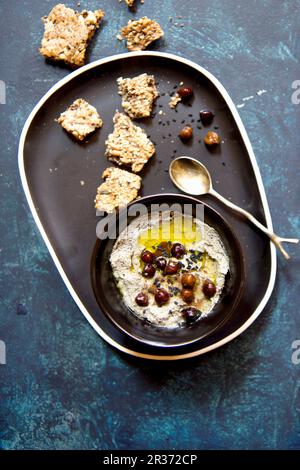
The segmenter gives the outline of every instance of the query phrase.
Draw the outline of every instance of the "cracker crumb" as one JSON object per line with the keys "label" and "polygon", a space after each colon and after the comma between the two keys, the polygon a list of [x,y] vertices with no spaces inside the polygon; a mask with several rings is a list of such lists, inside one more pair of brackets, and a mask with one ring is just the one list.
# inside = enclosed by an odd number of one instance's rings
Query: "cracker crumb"
{"label": "cracker crumb", "polygon": [[[129,8],[133,7],[135,2],[135,0],[125,0],[125,1]],[[144,0],[140,0],[141,4],[145,3],[144,2]],[[123,2],[121,1],[123,0],[119,0],[119,3]]]}
{"label": "cracker crumb", "polygon": [[48,16],[42,18],[45,30],[40,49],[40,53],[46,58],[56,61],[62,61],[68,65],[77,67],[84,65],[87,46],[94,35],[96,30],[99,26],[104,15],[103,10],[90,11],[84,10],[80,13],[68,8],[63,4],[57,4],[51,11]]}
{"label": "cracker crumb", "polygon": [[158,96],[157,89],[155,83],[155,79],[153,75],[148,75],[145,73],[132,78],[118,78],[117,82],[119,87],[119,93],[122,97],[122,105],[125,112],[133,119],[149,117],[152,111],[154,101]]}
{"label": "cracker crumb", "polygon": [[57,121],[65,130],[73,135],[77,140],[81,141],[85,139],[86,137],[97,129],[102,127],[103,122],[96,108],[83,99],[79,98],[72,103],[66,111],[61,114]]}
{"label": "cracker crumb", "polygon": [[109,167],[103,171],[102,177],[105,181],[98,187],[95,202],[95,208],[100,211],[111,213],[118,208],[124,207],[132,201],[137,198],[141,185],[142,181],[141,177],[119,168]]}
{"label": "cracker crumb", "polygon": [[158,23],[152,20],[147,17],[143,17],[138,20],[130,20],[126,26],[122,28],[121,33],[123,37],[127,42],[127,47],[129,51],[133,51],[144,50],[150,44],[164,35],[163,31]]}
{"label": "cracker crumb", "polygon": [[169,104],[170,108],[175,109],[177,105],[182,99],[177,92],[176,94],[175,92],[175,95],[171,97],[170,102],[169,100]]}
{"label": "cracker crumb", "polygon": [[155,151],[154,145],[147,136],[145,132],[141,127],[134,125],[130,118],[123,113],[116,112],[113,120],[114,124],[114,131],[108,137],[106,141],[106,151],[105,155],[112,161],[119,165],[124,165],[130,167],[133,172],[138,173],[152,156],[154,155]]}

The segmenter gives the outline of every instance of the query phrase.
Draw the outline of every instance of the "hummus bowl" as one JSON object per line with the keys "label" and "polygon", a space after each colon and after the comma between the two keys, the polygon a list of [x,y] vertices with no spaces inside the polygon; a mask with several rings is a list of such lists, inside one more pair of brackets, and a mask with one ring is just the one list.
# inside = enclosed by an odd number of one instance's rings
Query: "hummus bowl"
{"label": "hummus bowl", "polygon": [[129,205],[117,215],[108,218],[106,225],[95,245],[91,262],[91,277],[94,294],[101,309],[114,326],[130,337],[147,344],[164,347],[182,346],[206,337],[226,325],[227,321],[238,314],[238,305],[244,285],[244,267],[243,258],[239,243],[228,223],[212,208],[192,197],[175,194],[161,194],[142,198]]}

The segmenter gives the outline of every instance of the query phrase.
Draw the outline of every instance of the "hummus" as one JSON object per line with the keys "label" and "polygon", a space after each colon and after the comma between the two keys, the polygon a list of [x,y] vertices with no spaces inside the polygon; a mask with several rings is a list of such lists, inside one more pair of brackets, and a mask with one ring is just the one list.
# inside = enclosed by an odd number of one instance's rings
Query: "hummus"
{"label": "hummus", "polygon": [[172,328],[188,326],[197,320],[206,316],[210,313],[218,301],[225,283],[225,277],[229,269],[229,258],[221,239],[216,230],[198,219],[180,213],[167,211],[138,217],[120,234],[113,248],[110,259],[115,280],[125,303],[129,310],[138,317],[159,327]]}

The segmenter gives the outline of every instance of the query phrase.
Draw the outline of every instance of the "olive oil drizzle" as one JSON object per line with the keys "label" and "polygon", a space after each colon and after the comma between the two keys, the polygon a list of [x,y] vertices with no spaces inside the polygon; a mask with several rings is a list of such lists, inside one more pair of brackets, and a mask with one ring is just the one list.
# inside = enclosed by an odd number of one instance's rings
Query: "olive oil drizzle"
{"label": "olive oil drizzle", "polygon": [[176,242],[183,244],[187,249],[193,245],[192,244],[201,240],[201,232],[195,223],[189,223],[182,219],[173,219],[167,222],[161,220],[157,227],[150,227],[141,233],[138,240],[139,244],[148,250],[152,250],[163,242],[168,241],[173,243]]}

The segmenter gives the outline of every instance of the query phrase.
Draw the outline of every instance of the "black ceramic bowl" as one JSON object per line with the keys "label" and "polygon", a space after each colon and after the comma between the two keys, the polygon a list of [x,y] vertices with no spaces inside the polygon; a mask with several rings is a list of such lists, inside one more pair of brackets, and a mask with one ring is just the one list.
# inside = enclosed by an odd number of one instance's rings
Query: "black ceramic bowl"
{"label": "black ceramic bowl", "polygon": [[238,306],[244,284],[244,265],[242,253],[239,242],[228,224],[214,209],[194,198],[185,195],[171,194],[161,194],[142,198],[132,203],[117,216],[118,221],[123,220],[124,216],[128,217],[128,225],[135,218],[128,216],[128,210],[137,204],[144,204],[149,211],[152,204],[180,204],[181,208],[185,204],[189,204],[192,209],[192,215],[196,216],[196,206],[203,205],[204,209],[204,222],[217,230],[229,255],[230,261],[230,271],[227,275],[221,297],[210,314],[205,318],[199,320],[193,325],[169,329],[156,326],[140,319],[133,314],[123,302],[122,297],[116,285],[109,260],[112,249],[116,240],[114,239],[97,240],[92,256],[91,265],[91,277],[94,293],[101,309],[112,323],[123,332],[141,342],[162,347],[174,347],[188,344],[206,337],[224,326],[233,315],[238,315]]}

